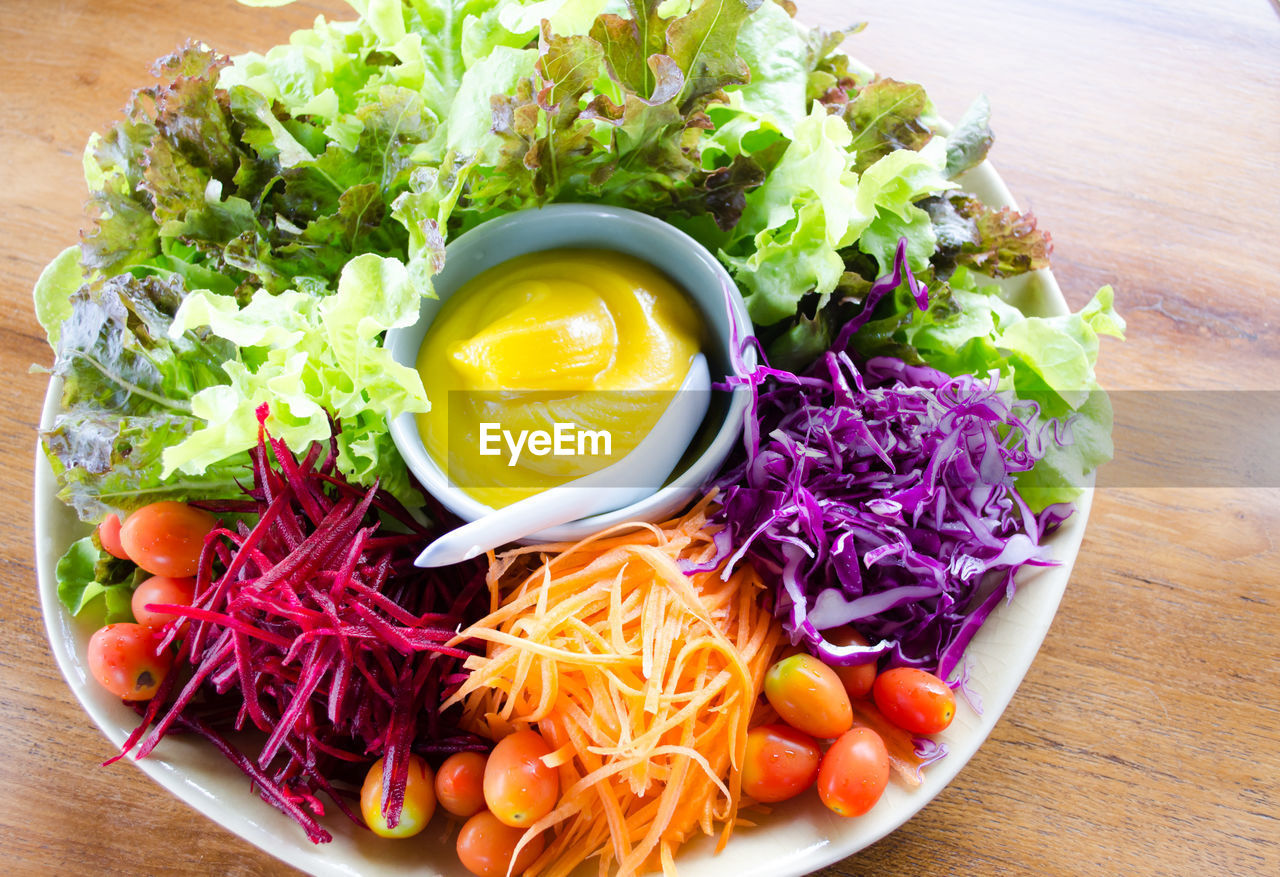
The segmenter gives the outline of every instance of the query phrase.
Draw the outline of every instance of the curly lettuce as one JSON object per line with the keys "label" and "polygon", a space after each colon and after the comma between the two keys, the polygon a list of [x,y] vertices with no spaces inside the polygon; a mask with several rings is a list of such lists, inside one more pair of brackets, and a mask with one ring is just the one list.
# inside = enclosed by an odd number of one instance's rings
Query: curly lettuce
{"label": "curly lettuce", "polygon": [[[681,227],[719,257],[738,283],[770,357],[795,370],[819,354],[902,250],[907,266],[933,290],[927,313],[904,294],[880,300],[857,339],[863,350],[959,372],[1001,370],[1022,395],[1051,390],[1045,412],[1072,419],[1075,449],[1031,472],[1049,492],[1076,481],[1106,455],[1107,416],[1091,371],[1097,335],[1120,332],[1108,298],[1073,321],[1034,322],[1003,303],[978,277],[1009,277],[1047,266],[1052,243],[1029,214],[988,207],[965,191],[965,172],[983,161],[993,141],[984,97],[948,130],[920,85],[876,76],[839,51],[858,25],[835,33],[804,27],[788,0],[351,0],[355,21],[318,20],[279,47],[230,59],[191,43],[157,63],[158,84],[138,90],[119,123],[91,139],[84,156],[91,220],[80,247],[60,254],[36,285],[36,311],[57,353],[54,370],[64,381],[63,413],[43,438],[65,500],[87,521],[161,497],[213,496],[232,490],[256,432],[255,408],[267,402],[273,432],[294,445],[330,437],[333,419],[341,422],[340,465],[349,477],[367,484],[377,479],[408,502],[417,499],[385,429],[389,418],[430,405],[417,376],[395,366],[380,347],[384,331],[411,319],[446,257],[448,240],[493,216],[556,201],[593,201],[638,209]],[[242,0],[250,5],[281,5],[289,0]]]}
{"label": "curly lettuce", "polygon": [[302,447],[334,436],[333,419],[342,425],[336,434],[339,470],[363,484],[380,478],[381,487],[411,505],[422,502],[394,448],[388,430],[390,421],[402,413],[426,412],[429,407],[419,372],[398,364],[377,341],[387,329],[412,325],[418,317],[418,300],[401,261],[366,253],[348,262],[339,276],[336,294],[320,298],[293,291],[275,295],[260,289],[243,307],[233,298],[199,290],[186,297],[175,316],[170,335],[202,330],[233,345],[236,356],[220,364],[230,380],[205,387],[191,397],[191,411],[202,425],[163,452],[163,479],[178,473],[198,477],[229,455],[248,451],[258,443],[258,406],[268,406],[267,430],[291,447]]}

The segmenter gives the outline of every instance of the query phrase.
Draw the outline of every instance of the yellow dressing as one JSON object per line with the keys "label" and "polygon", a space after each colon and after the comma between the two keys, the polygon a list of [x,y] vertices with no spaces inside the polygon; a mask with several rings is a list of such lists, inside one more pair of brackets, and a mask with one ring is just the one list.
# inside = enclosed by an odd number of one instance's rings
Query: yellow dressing
{"label": "yellow dressing", "polygon": [[[417,364],[433,408],[417,420],[426,449],[454,484],[484,504],[498,508],[617,461],[648,433],[685,377],[700,346],[701,321],[694,306],[660,271],[636,258],[608,250],[556,250],[520,256],[480,274],[458,289],[442,306],[425,337]],[[586,430],[607,430],[612,438],[609,456],[520,453],[513,467],[510,445],[497,444],[503,452],[493,454],[492,425],[497,423],[512,436],[567,424]]]}

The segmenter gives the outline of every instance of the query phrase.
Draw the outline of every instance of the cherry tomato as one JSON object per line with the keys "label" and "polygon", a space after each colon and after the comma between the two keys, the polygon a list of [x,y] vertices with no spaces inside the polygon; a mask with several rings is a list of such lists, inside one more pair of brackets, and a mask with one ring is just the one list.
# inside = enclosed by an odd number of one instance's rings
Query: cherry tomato
{"label": "cherry tomato", "polygon": [[179,617],[171,613],[154,611],[146,608],[148,604],[165,604],[191,606],[195,592],[195,578],[173,578],[165,576],[154,576],[147,579],[137,586],[131,599],[131,608],[136,621],[140,624],[159,630],[166,623]]}
{"label": "cherry tomato", "polygon": [[767,672],[764,686],[766,697],[782,719],[790,725],[815,737],[828,739],[837,737],[852,726],[853,720],[850,699],[835,671],[810,654],[796,654],[777,662]]}
{"label": "cherry tomato", "polygon": [[367,826],[377,835],[389,838],[404,838],[418,834],[426,827],[435,811],[436,800],[432,770],[422,758],[410,754],[408,771],[403,804],[398,823],[393,827],[389,826],[382,810],[384,759],[379,759],[371,766],[362,786],[360,800],[361,812]]}
{"label": "cherry tomato", "polygon": [[121,523],[117,514],[111,513],[98,525],[97,535],[103,549],[116,558],[126,560],[130,559],[120,542]]}
{"label": "cherry tomato", "polygon": [[533,837],[512,864],[515,848],[525,833],[524,829],[504,825],[491,811],[483,810],[470,818],[463,826],[457,838],[457,854],[465,868],[478,877],[505,877],[508,873],[519,875],[531,865],[543,851],[545,842],[542,834]]}
{"label": "cherry tomato", "polygon": [[526,730],[514,733],[499,741],[490,754],[485,767],[483,779],[484,799],[490,811],[504,824],[517,828],[525,828],[552,810],[559,796],[559,774],[557,769],[546,766],[541,759],[552,751],[543,737],[536,731]]}
{"label": "cherry tomato", "polygon": [[155,631],[143,625],[131,623],[109,624],[95,632],[90,639],[87,651],[87,661],[91,675],[108,691],[126,700],[135,701],[147,700],[153,697],[170,669],[172,662],[171,654],[167,651],[156,652],[160,639]]}
{"label": "cherry tomato", "polygon": [[783,724],[771,724],[754,728],[748,733],[745,758],[741,776],[743,792],[760,803],[777,803],[796,796],[813,785],[818,775],[821,753],[815,740],[807,734]]}
{"label": "cherry tomato", "polygon": [[[871,692],[877,673],[877,663],[873,660],[866,663],[832,667],[851,699],[866,698]],[[851,628],[846,627],[823,631],[823,635],[833,644],[841,646],[856,644],[862,646],[870,644],[863,636]]]}
{"label": "cherry tomato", "polygon": [[130,558],[140,567],[152,574],[174,577],[185,577],[195,575],[205,538],[216,526],[215,518],[211,514],[180,502],[164,501],[150,504],[130,514],[122,526],[120,536],[121,545]]}
{"label": "cherry tomato", "polygon": [[880,736],[870,728],[857,727],[840,736],[825,753],[819,771],[817,783],[820,798],[828,808],[842,816],[859,816],[870,810],[881,797],[888,783],[890,767],[887,750]]}
{"label": "cherry tomato", "polygon": [[873,698],[880,711],[889,722],[913,734],[934,734],[946,729],[954,718],[956,706],[954,693],[944,681],[935,675],[919,668],[898,667],[884,671],[876,678],[873,688]]}
{"label": "cherry tomato", "polygon": [[448,757],[437,771],[435,779],[435,792],[439,804],[452,815],[464,818],[473,816],[485,807],[483,784],[486,756],[478,752],[458,752]]}

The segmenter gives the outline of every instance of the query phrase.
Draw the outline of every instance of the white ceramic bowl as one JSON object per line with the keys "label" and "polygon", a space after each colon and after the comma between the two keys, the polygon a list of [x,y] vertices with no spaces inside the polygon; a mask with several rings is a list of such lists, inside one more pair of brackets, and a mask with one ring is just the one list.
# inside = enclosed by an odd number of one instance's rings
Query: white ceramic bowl
{"label": "white ceramic bowl", "polygon": [[[681,850],[677,862],[682,877],[799,877],[855,853],[899,827],[935,797],[965,765],[992,730],[1030,666],[1049,627],[1067,583],[1084,534],[1092,499],[1091,488],[1076,503],[1075,512],[1048,541],[1059,566],[1022,571],[1016,595],[993,612],[966,651],[971,687],[985,706],[981,716],[962,704],[951,727],[939,737],[949,748],[949,756],[927,769],[922,787],[909,791],[892,783],[881,801],[865,816],[851,820],[835,816],[810,795],[777,808],[755,828],[737,830],[724,852],[714,856],[712,843],[702,840]],[[418,838],[392,843],[381,841],[336,813],[323,820],[335,840],[324,846],[311,845],[297,825],[250,792],[244,776],[204,742],[169,738],[137,766],[192,808],[292,866],[321,877],[401,877],[408,872],[421,877],[468,877],[456,857],[446,821],[439,818]],[[40,597],[51,648],[69,685],[92,719],[115,745],[121,744],[135,725],[137,715],[87,677],[84,651],[92,626],[69,617],[57,599],[54,569],[60,554],[87,529],[55,498],[56,488],[44,455],[37,450],[35,489],[35,538]],[[1004,284],[1006,296],[1029,313],[1064,314],[1068,307],[1051,273],[1039,271]],[[1017,206],[996,173],[985,162],[967,175],[964,186],[991,205]],[[48,426],[57,412],[59,388],[55,382],[46,398],[41,424]],[[178,842],[199,846],[200,826],[194,822],[190,834]],[[146,813],[133,813],[131,819],[145,825]],[[85,770],[99,769],[85,761]]]}
{"label": "white ceramic bowl", "polygon": [[[745,339],[752,334],[752,325],[740,292],[722,265],[706,249],[682,231],[658,219],[636,211],[594,204],[558,204],[501,216],[471,229],[449,244],[443,270],[433,278],[436,299],[423,299],[416,325],[388,331],[385,346],[400,364],[414,369],[426,331],[446,300],[466,282],[488,269],[522,255],[559,248],[604,249],[631,255],[656,267],[685,292],[701,312],[708,331],[706,354],[713,386],[733,372],[732,338]],[[749,387],[739,386],[730,393],[713,392],[710,408],[690,447],[665,483],[644,499],[609,512],[531,533],[529,541],[576,541],[615,524],[633,520],[661,521],[681,510],[716,472],[739,439],[750,399]],[[425,448],[414,415],[405,413],[391,423],[390,433],[405,462],[427,491],[463,521],[473,521],[493,510],[454,485]],[[753,348],[742,352],[749,366],[756,362]]]}

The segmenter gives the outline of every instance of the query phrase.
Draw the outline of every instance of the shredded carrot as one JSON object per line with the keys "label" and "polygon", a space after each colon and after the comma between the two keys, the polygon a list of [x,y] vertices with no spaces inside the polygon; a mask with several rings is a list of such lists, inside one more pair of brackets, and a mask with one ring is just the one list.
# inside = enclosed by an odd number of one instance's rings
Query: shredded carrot
{"label": "shredded carrot", "polygon": [[662,525],[623,525],[578,543],[524,547],[490,559],[491,614],[459,635],[487,645],[485,656],[467,659],[470,676],[446,704],[462,703],[464,727],[497,739],[518,727],[536,725],[554,750],[545,763],[560,770],[562,793],[558,806],[526,832],[525,841],[548,832],[547,848],[525,874],[564,877],[590,857],[599,856],[600,873],[627,877],[654,869],[674,875],[676,850],[696,833],[716,834],[720,850],[739,821],[740,777],[748,730],[766,671],[783,637],[781,628],[760,600],[763,583],[750,565],[741,565],[724,581],[719,571],[685,574],[677,561],[695,564],[715,556],[714,531],[706,525],[709,497],[681,518]]}

